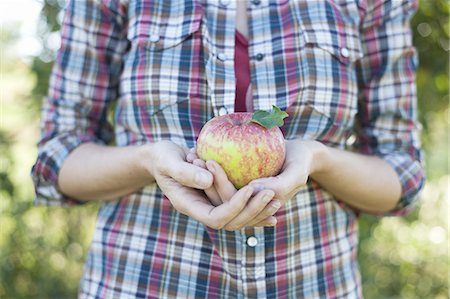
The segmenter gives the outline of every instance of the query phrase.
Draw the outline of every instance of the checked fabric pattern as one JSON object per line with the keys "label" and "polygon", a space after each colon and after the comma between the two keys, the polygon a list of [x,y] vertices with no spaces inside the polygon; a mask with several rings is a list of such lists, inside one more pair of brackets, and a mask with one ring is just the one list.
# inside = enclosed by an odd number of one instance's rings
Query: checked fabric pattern
{"label": "checked fabric pattern", "polygon": [[[31,172],[36,188],[36,205],[68,206],[80,203],[61,194],[57,185],[58,172],[67,155],[83,142],[93,142],[121,146],[142,144],[167,139],[186,147],[193,147],[202,125],[215,115],[233,112],[235,95],[234,50],[236,3],[232,1],[206,0],[73,0],[68,3],[62,28],[62,41],[53,70],[49,91],[42,111],[42,132],[37,160]],[[408,212],[415,204],[424,179],[418,133],[415,84],[416,54],[411,42],[409,21],[417,6],[416,1],[388,0],[262,0],[248,1],[250,70],[254,109],[270,109],[273,103],[290,114],[282,129],[286,139],[302,138],[318,140],[330,146],[380,156],[398,172],[403,188],[402,197],[397,208],[388,215],[401,215]],[[245,229],[237,232],[215,231],[177,212],[155,183],[133,194],[101,205],[80,288],[80,298],[358,298],[363,296],[357,260],[358,232],[357,221],[358,213],[311,181],[276,214],[279,221],[275,228]],[[252,235],[258,243],[250,247],[246,241]],[[114,127],[107,121],[114,111]]]}

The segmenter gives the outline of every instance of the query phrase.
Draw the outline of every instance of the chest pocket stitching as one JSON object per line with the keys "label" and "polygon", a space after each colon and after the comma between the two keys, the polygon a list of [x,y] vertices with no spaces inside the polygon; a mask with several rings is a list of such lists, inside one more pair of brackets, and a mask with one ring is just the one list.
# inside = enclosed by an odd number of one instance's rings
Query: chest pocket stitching
{"label": "chest pocket stitching", "polygon": [[196,18],[196,16],[191,16],[190,19],[185,20],[180,24],[155,24],[150,27],[150,36],[158,36],[158,40],[154,41],[148,40],[147,44],[148,48],[156,51],[170,48],[180,44],[194,33],[200,29],[201,18]]}
{"label": "chest pocket stitching", "polygon": [[166,7],[157,12],[149,12],[147,9],[146,14],[142,13],[132,20],[130,30],[128,34],[128,38],[134,46],[143,47],[147,50],[154,51],[159,51],[176,46],[188,38],[194,33],[199,30],[203,14],[203,7],[197,2],[192,2],[186,1],[183,9],[175,8],[172,11]]}
{"label": "chest pocket stitching", "polygon": [[[306,43],[314,45],[328,52],[343,64],[349,64],[359,59],[363,56],[361,43],[359,37],[359,28],[357,23],[349,21],[349,17],[342,14],[338,6],[330,1],[309,2],[309,5],[317,5],[317,7],[308,11],[301,11],[299,7],[296,15]],[[348,50],[348,57],[342,53],[343,49]],[[307,19],[314,19],[308,23]],[[326,23],[320,20],[326,20]]]}

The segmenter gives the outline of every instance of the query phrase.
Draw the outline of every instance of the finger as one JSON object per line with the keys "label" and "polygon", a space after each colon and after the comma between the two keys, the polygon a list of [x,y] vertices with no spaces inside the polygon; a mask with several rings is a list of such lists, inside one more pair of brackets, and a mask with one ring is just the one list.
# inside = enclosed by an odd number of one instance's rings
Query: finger
{"label": "finger", "polygon": [[270,216],[257,223],[252,225],[252,227],[271,227],[276,225],[277,223],[277,218],[274,216]]}
{"label": "finger", "polygon": [[189,152],[189,148],[182,146],[178,147],[184,152],[184,156],[186,156]]}
{"label": "finger", "polygon": [[281,207],[281,202],[278,200],[273,200],[268,204],[267,204],[263,210],[256,216],[248,222],[247,221],[246,226],[254,226],[258,223],[262,222],[266,219],[274,215]]}
{"label": "finger", "polygon": [[[204,189],[205,192],[207,196],[210,200],[213,205],[216,206],[217,206],[223,203],[220,197],[213,184],[211,187]],[[206,169],[206,165],[204,161],[200,159],[194,159],[192,163],[197,166],[202,168]]]}
{"label": "finger", "polygon": [[263,190],[251,199],[249,203],[241,213],[231,221],[226,227],[226,229],[233,230],[237,230],[245,226],[258,216],[266,207],[268,203],[273,199],[274,193],[272,190]]}
{"label": "finger", "polygon": [[195,165],[200,167],[204,169],[207,169],[205,161],[204,161],[200,159],[194,159],[192,163]]}
{"label": "finger", "polygon": [[186,157],[187,162],[188,162],[192,163],[196,158],[197,160],[197,156],[191,153],[188,153]]}
{"label": "finger", "polygon": [[196,159],[200,159],[199,158],[196,152],[196,148],[195,147],[190,149],[189,150],[187,154],[187,158],[188,160],[192,160],[192,161]]}
{"label": "finger", "polygon": [[[215,206],[220,205],[222,202],[219,195],[215,189],[214,186],[214,184],[213,183],[210,187],[205,189],[205,192],[210,200],[214,203]],[[204,161],[200,159],[195,159],[193,162],[193,164],[204,169],[206,169],[206,165]],[[214,181],[214,176],[213,179]]]}
{"label": "finger", "polygon": [[[180,187],[177,192],[173,192],[166,195],[169,199],[176,210],[181,213],[199,221],[209,226],[215,223],[206,223],[204,215],[208,215],[214,210],[215,206],[205,195],[199,194],[200,190],[190,188],[186,187]],[[184,190],[181,192],[179,191]]]}
{"label": "finger", "polygon": [[207,160],[206,165],[207,169],[213,174],[214,178],[214,182],[213,182],[215,189],[218,193],[223,202],[229,200],[237,191],[233,184],[229,181],[227,176],[225,172],[221,166],[216,162],[212,160]]}
{"label": "finger", "polygon": [[274,177],[262,178],[254,180],[248,184],[251,185],[257,190],[260,189],[269,189],[274,191],[277,197],[283,198],[285,194],[286,195],[298,190],[302,186],[306,183],[308,177],[307,173],[301,171],[293,164],[288,164],[280,174]]}
{"label": "finger", "polygon": [[255,188],[255,190],[260,190],[269,189],[274,191],[278,197],[283,194],[287,191],[287,185],[280,177],[280,175],[273,177],[262,178],[251,181],[249,184]]}
{"label": "finger", "polygon": [[221,205],[214,208],[208,214],[204,214],[202,210],[192,210],[192,214],[195,216],[208,226],[217,229],[221,229],[240,213],[245,207],[251,196],[253,192],[253,188],[249,186],[245,186],[236,193],[229,201],[225,202]]}
{"label": "finger", "polygon": [[[193,217],[192,214],[191,209],[201,211],[207,215],[213,209],[215,205],[211,201],[206,198],[201,190],[186,187],[181,185],[171,177],[158,177],[158,184],[165,194],[169,199],[176,210],[183,214]],[[219,205],[222,203],[220,201]]]}
{"label": "finger", "polygon": [[208,198],[214,206],[218,206],[222,204],[223,202],[219,195],[215,189],[213,185],[212,186],[204,190]]}
{"label": "finger", "polygon": [[188,209],[186,208],[187,204],[185,203],[196,204],[203,202],[207,203],[207,201],[201,193],[204,193],[200,190],[199,190],[181,185],[178,181],[169,176],[162,175],[158,175],[156,178],[159,187],[160,187],[164,194],[170,201],[176,210],[177,209],[182,214],[189,215]]}
{"label": "finger", "polygon": [[212,187],[204,190],[206,195],[212,204],[217,207],[223,203],[220,197],[216,191],[215,191],[214,187]]}
{"label": "finger", "polygon": [[198,154],[197,153],[196,148],[194,148],[190,150],[189,153],[193,155],[197,158],[199,158]]}
{"label": "finger", "polygon": [[168,161],[163,169],[163,173],[171,177],[182,185],[185,186],[200,189],[206,189],[212,186],[213,182],[213,177],[211,173],[207,170],[200,167],[196,165],[191,164],[187,162],[170,162]]}

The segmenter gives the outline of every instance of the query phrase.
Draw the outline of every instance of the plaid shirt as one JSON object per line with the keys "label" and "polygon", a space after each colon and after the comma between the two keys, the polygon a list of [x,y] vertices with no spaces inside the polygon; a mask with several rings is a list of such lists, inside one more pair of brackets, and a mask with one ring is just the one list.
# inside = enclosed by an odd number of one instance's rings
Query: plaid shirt
{"label": "plaid shirt", "polygon": [[[234,48],[236,3],[228,0],[108,0],[73,0],[68,5],[62,30],[62,42],[53,71],[48,95],[43,108],[42,133],[37,161],[32,171],[37,193],[36,203],[50,205],[70,205],[78,202],[61,194],[56,184],[58,172],[66,156],[84,141],[109,144],[114,140],[117,146],[147,143],[167,139],[186,147],[194,146],[202,125],[214,116],[233,112],[235,95]],[[388,214],[402,214],[411,209],[424,180],[423,175],[416,117],[415,88],[416,53],[411,44],[409,21],[417,6],[413,0],[304,0],[286,1],[253,0],[248,2],[250,67],[254,109],[270,109],[273,103],[290,114],[282,129],[286,139],[300,138],[317,140],[329,146],[379,156],[387,161],[397,172],[404,189],[397,208]],[[264,298],[356,298],[362,296],[357,260],[357,213],[311,181],[277,213],[277,227],[248,229],[234,232],[210,229],[175,210],[155,183],[128,196],[102,204],[80,287],[80,298]],[[113,127],[107,121],[112,110],[115,114]]]}

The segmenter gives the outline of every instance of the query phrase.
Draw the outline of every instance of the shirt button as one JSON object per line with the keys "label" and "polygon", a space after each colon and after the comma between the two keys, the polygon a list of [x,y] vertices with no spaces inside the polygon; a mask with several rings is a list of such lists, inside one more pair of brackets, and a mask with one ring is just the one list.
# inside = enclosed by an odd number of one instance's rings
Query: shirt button
{"label": "shirt button", "polygon": [[220,4],[223,6],[228,6],[230,4],[231,0],[220,0]]}
{"label": "shirt button", "polygon": [[255,247],[258,243],[258,239],[256,237],[252,236],[248,238],[247,241],[247,245],[251,247]]}
{"label": "shirt button", "polygon": [[222,61],[226,61],[227,59],[227,55],[224,53],[219,53],[217,57],[218,57],[218,59]]}
{"label": "shirt button", "polygon": [[256,56],[256,60],[258,61],[262,61],[264,58],[264,54],[260,53],[259,52]]}
{"label": "shirt button", "polygon": [[340,53],[342,57],[347,58],[350,56],[350,52],[349,52],[348,48],[344,47],[340,49]]}
{"label": "shirt button", "polygon": [[160,40],[160,36],[157,34],[151,34],[149,38],[150,42],[156,43],[157,42]]}
{"label": "shirt button", "polygon": [[253,5],[254,4],[256,6],[260,5],[261,3],[261,1],[259,0],[253,0],[251,1]]}
{"label": "shirt button", "polygon": [[221,107],[219,110],[219,116],[222,116],[228,114],[228,112],[226,108],[225,107]]}

